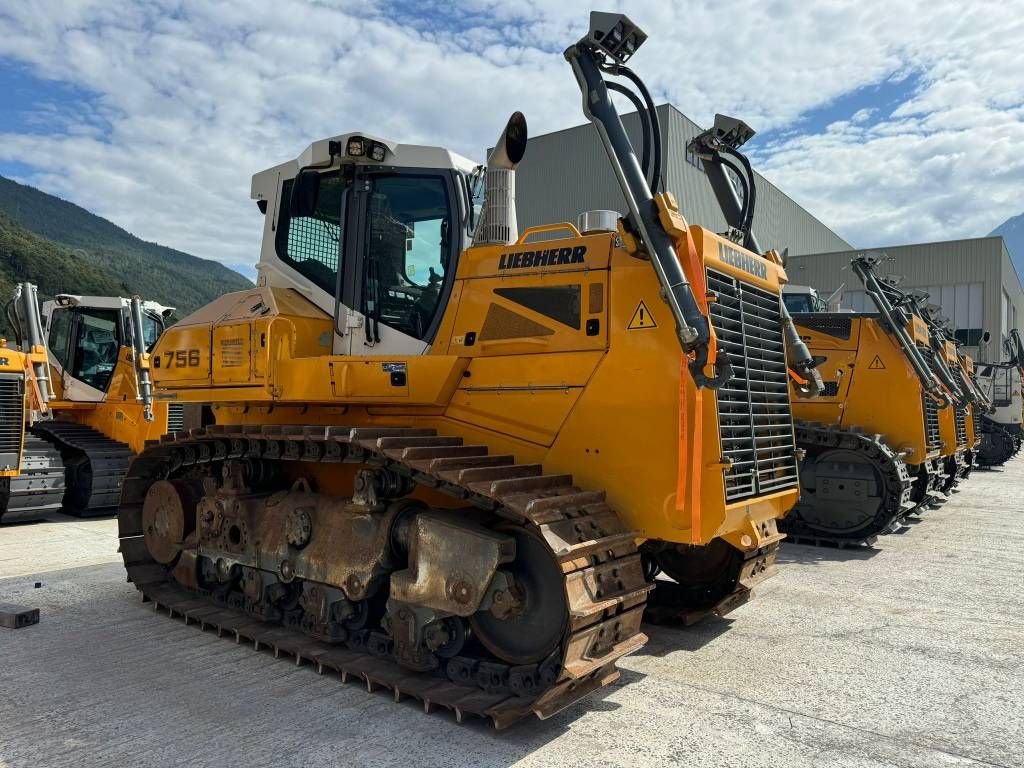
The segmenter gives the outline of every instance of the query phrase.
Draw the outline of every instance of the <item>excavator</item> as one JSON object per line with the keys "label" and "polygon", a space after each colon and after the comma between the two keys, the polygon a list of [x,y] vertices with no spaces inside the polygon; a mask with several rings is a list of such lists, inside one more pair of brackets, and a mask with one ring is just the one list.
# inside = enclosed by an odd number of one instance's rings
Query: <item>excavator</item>
{"label": "excavator", "polygon": [[[515,169],[528,147],[525,116],[514,112],[483,166],[441,147],[410,145],[357,130],[314,142],[296,158],[254,175],[251,194],[265,217],[256,288],[220,297],[169,328],[140,362],[151,372],[156,396],[202,407],[203,425],[144,448],[128,469],[119,512],[120,547],[129,579],[155,607],[195,624],[378,688],[502,727],[531,715],[546,718],[617,679],[616,661],[647,642],[640,624],[650,604],[681,619],[726,612],[749,599],[752,586],[771,574],[781,537],[777,525],[799,495],[788,380],[812,397],[820,380],[779,296],[785,276],[778,253],[750,251],[742,231],[721,236],[686,221],[661,185],[660,128],[648,89],[627,63],[647,36],[624,15],[594,12],[587,35],[564,51],[629,210],[624,216],[603,211],[520,231],[515,218]],[[740,121],[718,118],[702,141],[710,165],[736,161],[747,129]],[[639,156],[623,127],[611,94],[622,93],[641,106],[644,128]]]}
{"label": "excavator", "polygon": [[7,306],[8,320],[25,352],[12,357],[18,370],[9,384],[13,394],[0,404],[0,419],[9,425],[12,454],[18,440],[22,440],[19,465],[11,462],[8,494],[0,514],[0,522],[26,521],[56,510],[79,516],[109,514],[118,506],[122,484],[130,459],[146,442],[167,432],[185,428],[183,405],[153,401],[148,371],[139,369],[137,362],[163,331],[165,317],[173,310],[155,302],[132,299],[61,294],[39,306],[37,287],[23,282]]}
{"label": "excavator", "polygon": [[803,451],[800,501],[779,527],[795,542],[831,546],[871,546],[880,535],[897,530],[907,516],[942,504],[968,469],[964,456],[971,444],[966,431],[971,396],[963,391],[949,367],[952,360],[960,369],[955,347],[935,332],[920,304],[922,299],[877,276],[878,256],[863,253],[852,260],[851,267],[875,305],[877,312],[824,312],[821,301],[793,291],[786,294],[798,331],[817,361],[825,381],[825,394],[814,400],[794,400],[797,446]]}

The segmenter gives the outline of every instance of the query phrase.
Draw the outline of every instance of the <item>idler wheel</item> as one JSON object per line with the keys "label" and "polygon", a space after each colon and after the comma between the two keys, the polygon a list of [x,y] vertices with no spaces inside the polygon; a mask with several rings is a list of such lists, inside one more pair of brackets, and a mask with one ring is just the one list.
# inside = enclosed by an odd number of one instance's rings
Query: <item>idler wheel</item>
{"label": "idler wheel", "polygon": [[160,480],[153,483],[145,497],[142,512],[142,526],[147,549],[156,561],[163,564],[171,564],[176,560],[182,548],[182,542],[195,528],[195,508],[203,493],[200,485],[181,480]]}
{"label": "idler wheel", "polygon": [[510,571],[521,594],[517,596],[522,604],[522,609],[505,618],[500,618],[491,611],[479,611],[470,618],[470,624],[476,638],[493,654],[509,664],[522,665],[542,661],[557,648],[565,633],[568,612],[563,573],[546,543],[525,532],[512,529],[504,531],[513,535],[516,543],[516,560],[501,568]]}

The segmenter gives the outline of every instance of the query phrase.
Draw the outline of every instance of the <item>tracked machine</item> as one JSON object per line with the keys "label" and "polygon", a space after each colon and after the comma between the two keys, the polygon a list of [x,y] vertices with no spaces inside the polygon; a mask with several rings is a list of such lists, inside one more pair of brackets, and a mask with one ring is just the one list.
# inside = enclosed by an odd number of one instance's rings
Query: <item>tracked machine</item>
{"label": "tracked machine", "polygon": [[26,486],[36,492],[27,495],[1,518],[2,523],[37,518],[46,512],[58,509],[76,515],[110,514],[118,505],[122,485],[131,457],[143,447],[145,441],[185,427],[183,405],[153,401],[148,371],[137,366],[142,354],[156,342],[170,309],[153,302],[115,297],[60,295],[44,303],[40,312],[36,287],[24,282],[7,308],[8,320],[15,330],[20,345],[35,362],[23,371],[26,383],[18,384],[29,399],[26,404],[15,397],[0,403],[0,418],[11,425],[23,424],[24,444],[21,469],[11,479],[13,489]]}
{"label": "tracked machine", "polygon": [[[6,340],[0,340],[0,524],[34,520],[47,512],[59,509],[64,492],[64,470],[59,452],[44,440],[37,437],[31,431],[32,426],[49,416],[48,361],[45,347],[40,342],[20,348]],[[17,299],[39,307],[32,286],[22,286]],[[33,316],[38,319],[38,310]]]}
{"label": "tracked machine", "polygon": [[1022,425],[1024,402],[1022,395],[1022,374],[1024,370],[1024,349],[1018,329],[1012,329],[1004,345],[1009,358],[999,363],[983,363],[978,366],[976,380],[979,389],[988,397],[992,404],[990,411],[981,415],[977,428],[980,433],[981,441],[977,451],[977,462],[979,466],[989,467],[1000,466],[1019,452],[1024,440]]}
{"label": "tracked machine", "polygon": [[793,541],[838,546],[872,545],[878,536],[898,529],[906,516],[943,503],[958,478],[955,469],[968,441],[957,438],[966,419],[965,399],[945,365],[945,358],[935,352],[929,327],[910,295],[876,276],[877,257],[861,254],[850,264],[878,309],[876,313],[828,312],[798,294],[787,295],[799,333],[818,363],[826,388],[821,398],[794,402],[797,444],[805,453],[801,463],[801,500],[780,526]]}
{"label": "tracked machine", "polygon": [[[532,713],[544,718],[617,678],[616,661],[645,643],[640,621],[649,602],[678,617],[725,612],[747,600],[752,585],[771,573],[780,538],[776,522],[795,503],[798,487],[787,376],[813,381],[810,356],[784,320],[781,261],[685,222],[670,195],[655,193],[660,175],[660,130],[650,94],[625,62],[646,37],[625,16],[594,13],[589,34],[565,52],[630,210],[622,220],[604,211],[518,233],[514,215],[515,167],[526,149],[526,119],[514,113],[484,168],[442,148],[407,145],[357,132],[314,142],[299,158],[254,175],[252,193],[265,218],[256,289],[223,296],[166,331],[148,359],[158,396],[207,407],[213,422],[148,447],[131,465],[119,515],[121,549],[129,578],[155,606],[207,627],[405,696],[504,726]],[[616,74],[636,85],[647,128],[639,162],[610,98]],[[485,188],[482,211],[472,204],[476,187]]]}

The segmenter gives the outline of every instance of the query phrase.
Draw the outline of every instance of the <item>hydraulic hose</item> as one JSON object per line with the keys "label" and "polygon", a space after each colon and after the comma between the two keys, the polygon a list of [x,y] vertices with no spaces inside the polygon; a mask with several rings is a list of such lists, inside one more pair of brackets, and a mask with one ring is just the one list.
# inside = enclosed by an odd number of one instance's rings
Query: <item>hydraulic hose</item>
{"label": "hydraulic hose", "polygon": [[649,184],[653,187],[655,182],[651,177],[651,150],[652,136],[650,122],[645,106],[641,100],[633,91],[618,83],[609,81],[605,84],[611,90],[627,97],[636,109],[641,124],[642,144],[642,151],[641,166]]}

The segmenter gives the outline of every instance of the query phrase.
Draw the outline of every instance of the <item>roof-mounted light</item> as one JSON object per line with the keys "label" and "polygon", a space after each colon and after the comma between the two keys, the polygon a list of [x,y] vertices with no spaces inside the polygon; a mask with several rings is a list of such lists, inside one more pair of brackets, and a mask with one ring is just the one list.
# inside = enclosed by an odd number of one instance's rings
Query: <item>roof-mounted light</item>
{"label": "roof-mounted light", "polygon": [[365,157],[378,162],[384,161],[388,151],[387,147],[382,143],[359,136],[353,136],[348,139],[346,147],[346,154],[350,157]]}
{"label": "roof-mounted light", "polygon": [[625,63],[647,39],[647,35],[624,14],[600,12],[590,12],[590,30],[585,40],[591,45],[601,50],[619,64]]}

